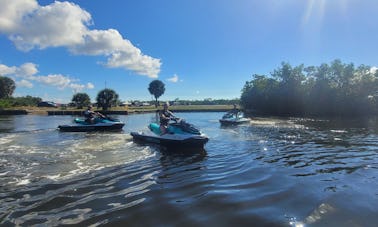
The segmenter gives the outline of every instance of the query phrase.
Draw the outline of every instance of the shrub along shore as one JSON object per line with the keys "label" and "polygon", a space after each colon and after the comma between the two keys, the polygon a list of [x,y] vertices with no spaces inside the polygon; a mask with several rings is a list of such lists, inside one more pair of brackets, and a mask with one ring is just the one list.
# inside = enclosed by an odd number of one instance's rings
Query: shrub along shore
{"label": "shrub along shore", "polygon": [[[48,115],[81,115],[85,109],[69,108],[60,108],[38,107],[18,107],[16,108],[9,108],[0,110],[0,115],[16,115],[25,114]],[[169,107],[172,112],[224,112],[232,109],[234,105],[177,105]],[[155,108],[154,106],[144,106],[142,107],[115,107],[108,110],[104,111],[100,108],[94,110],[101,113],[106,114],[122,115],[144,113],[149,113],[157,111],[158,109],[162,109],[162,107]]]}

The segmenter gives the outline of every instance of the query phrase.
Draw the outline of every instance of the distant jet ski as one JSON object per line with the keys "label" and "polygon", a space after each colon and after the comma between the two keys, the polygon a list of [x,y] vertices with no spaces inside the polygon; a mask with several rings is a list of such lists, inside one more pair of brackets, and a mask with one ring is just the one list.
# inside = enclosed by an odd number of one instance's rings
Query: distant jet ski
{"label": "distant jet ski", "polygon": [[243,113],[239,111],[240,112],[232,113],[229,112],[224,115],[223,115],[222,119],[219,120],[222,126],[223,125],[225,126],[230,125],[236,125],[250,122],[250,120],[249,118],[245,118]]}
{"label": "distant jet ski", "polygon": [[130,133],[133,138],[134,142],[151,143],[161,145],[168,148],[178,147],[187,148],[203,148],[209,139],[203,134],[199,130],[199,129],[183,120],[179,120],[176,122],[168,125],[167,133],[161,135],[160,125],[156,123],[151,123],[148,127],[150,131],[144,132],[132,132]]}
{"label": "distant jet ski", "polygon": [[118,131],[122,129],[125,124],[117,119],[107,117],[105,118],[95,118],[94,123],[87,122],[86,120],[77,118],[74,120],[75,124],[67,125],[59,125],[58,127],[60,131],[69,132],[79,132],[100,131]]}

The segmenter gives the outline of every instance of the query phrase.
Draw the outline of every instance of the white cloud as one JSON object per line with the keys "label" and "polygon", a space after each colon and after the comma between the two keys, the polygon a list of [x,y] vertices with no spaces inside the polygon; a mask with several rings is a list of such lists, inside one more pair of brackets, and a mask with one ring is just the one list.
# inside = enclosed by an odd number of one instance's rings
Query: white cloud
{"label": "white cloud", "polygon": [[178,75],[174,74],[173,77],[167,79],[167,81],[174,82],[172,83],[176,83],[180,80],[179,79]]}
{"label": "white cloud", "polygon": [[0,15],[0,33],[10,34],[15,33],[18,29],[19,31],[19,27],[22,22],[24,15],[26,15],[32,12],[38,7],[38,3],[36,1],[24,0],[17,0],[19,1],[11,0],[1,0]]}
{"label": "white cloud", "polygon": [[129,40],[123,39],[121,35],[117,30],[113,29],[109,29],[107,30],[94,30],[88,31],[85,35],[85,42],[78,45],[72,47],[71,51],[76,54],[95,55],[109,55],[116,51],[127,51],[135,48]]}
{"label": "white cloud", "polygon": [[160,71],[160,67],[161,63],[159,59],[155,59],[149,56],[141,54],[139,49],[136,48],[137,52],[117,52],[113,53],[108,59],[106,66],[113,68],[117,68],[119,67],[135,71],[136,73],[141,75],[145,75],[151,78],[157,78]]}
{"label": "white cloud", "polygon": [[160,71],[161,60],[143,54],[140,49],[134,46],[130,41],[126,39],[115,29],[101,30],[91,30],[87,27],[92,24],[92,19],[90,14],[74,3],[57,1],[47,6],[41,6],[34,0],[2,0],[0,11],[0,33],[6,34],[19,50],[26,51],[37,48],[42,49],[50,47],[66,47],[73,53],[79,55],[103,55],[107,57],[107,62],[103,64],[112,68],[123,68],[134,71],[138,74],[147,76],[151,78],[157,78]]}
{"label": "white cloud", "polygon": [[[90,14],[73,3],[65,2],[55,2],[46,6],[38,6],[36,9],[33,4],[33,11],[29,11],[25,10],[22,20],[16,20],[18,24],[13,24],[13,28],[9,29],[8,32],[0,26],[0,31],[4,31],[14,43],[19,50],[28,51],[35,48],[43,49],[49,47],[53,47],[64,46],[68,47],[79,44],[84,42],[83,36],[85,35],[88,29],[86,25],[90,24],[91,20]],[[23,2],[26,0],[16,0],[16,2]],[[9,8],[10,12],[15,9]]]}
{"label": "white cloud", "polygon": [[53,75],[41,76],[34,76],[33,79],[34,80],[47,85],[54,86],[60,89],[63,89],[70,85],[72,85],[71,83],[71,79],[68,77],[64,76],[60,74],[51,74]]}
{"label": "white cloud", "polygon": [[33,86],[33,84],[31,82],[24,79],[20,80],[22,81],[16,81],[16,86],[19,87],[23,87],[32,88]]}
{"label": "white cloud", "polygon": [[375,73],[378,71],[378,67],[374,67],[376,66],[372,67],[371,66],[370,72],[374,74]]}
{"label": "white cloud", "polygon": [[33,63],[25,63],[20,66],[21,67],[16,68],[16,75],[23,77],[29,77],[35,75],[37,73],[38,73],[37,65]]}
{"label": "white cloud", "polygon": [[67,76],[59,74],[51,74],[46,76],[42,75],[36,75],[38,72],[37,66],[33,63],[25,63],[19,67],[13,66],[10,67],[2,64],[0,64],[0,74],[5,76],[9,76],[19,78],[22,80],[16,82],[19,87],[26,87],[30,88],[34,86],[30,81],[38,82],[42,84],[55,87],[59,89],[64,89],[68,87],[76,91],[80,91],[84,89],[93,89],[94,85],[91,83],[87,83],[86,85],[75,83],[73,83],[79,80],[73,79]]}
{"label": "white cloud", "polygon": [[86,88],[90,89],[94,89],[94,85],[91,83],[87,83]]}
{"label": "white cloud", "polygon": [[15,67],[9,67],[5,65],[1,64],[0,65],[0,75],[2,76],[11,75],[9,74],[14,74],[16,72],[17,68]]}

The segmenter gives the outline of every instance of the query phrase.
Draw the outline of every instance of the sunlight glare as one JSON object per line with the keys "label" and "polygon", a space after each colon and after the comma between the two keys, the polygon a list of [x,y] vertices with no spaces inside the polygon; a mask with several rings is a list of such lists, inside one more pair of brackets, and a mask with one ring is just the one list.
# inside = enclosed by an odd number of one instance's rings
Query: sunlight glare
{"label": "sunlight glare", "polygon": [[320,21],[324,20],[323,19],[324,14],[326,6],[326,0],[308,0],[307,3],[306,10],[303,17],[302,21],[302,25],[304,26],[308,24],[310,20],[310,19],[316,17]]}
{"label": "sunlight glare", "polygon": [[319,23],[321,24],[324,18],[326,11],[331,9],[331,8],[337,11],[341,12],[341,14],[345,16],[347,13],[348,0],[335,0],[331,1],[327,0],[306,0],[307,2],[305,7],[305,11],[301,22],[303,27],[304,26],[305,26],[312,23]]}

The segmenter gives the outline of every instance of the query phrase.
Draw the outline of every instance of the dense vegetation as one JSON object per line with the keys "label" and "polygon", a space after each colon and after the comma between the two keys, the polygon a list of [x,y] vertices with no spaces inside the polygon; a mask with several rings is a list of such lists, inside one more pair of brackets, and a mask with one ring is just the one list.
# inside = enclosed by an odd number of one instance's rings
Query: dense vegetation
{"label": "dense vegetation", "polygon": [[38,97],[26,96],[24,97],[12,97],[0,99],[0,108],[5,108],[21,106],[37,106],[38,103],[42,101],[42,99]]}
{"label": "dense vegetation", "polygon": [[287,63],[282,63],[281,67],[273,71],[269,76],[265,75],[253,75],[252,80],[245,83],[241,96],[241,104],[246,111],[272,115],[285,115],[296,116],[300,115],[325,116],[352,116],[378,113],[378,71],[370,66],[362,65],[355,67],[353,63],[345,64],[339,60],[335,60],[329,64],[322,64],[319,66],[313,66],[305,67],[301,65],[294,67]]}

